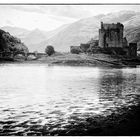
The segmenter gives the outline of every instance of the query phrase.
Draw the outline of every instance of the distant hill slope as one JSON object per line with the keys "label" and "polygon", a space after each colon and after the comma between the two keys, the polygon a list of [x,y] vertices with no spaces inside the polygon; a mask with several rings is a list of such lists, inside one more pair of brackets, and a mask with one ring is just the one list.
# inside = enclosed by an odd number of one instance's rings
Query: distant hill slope
{"label": "distant hill slope", "polygon": [[66,52],[64,51],[69,51],[69,47],[72,45],[78,45],[81,43],[85,43],[91,39],[92,38],[98,39],[98,30],[100,27],[100,22],[102,21],[108,23],[113,23],[120,22],[124,24],[125,29],[124,34],[127,38],[129,42],[134,41],[132,42],[137,42],[140,47],[140,13],[132,11],[119,11],[121,12],[112,13],[105,15],[98,15],[93,17],[85,18],[71,24],[65,25],[52,31],[47,32],[38,30],[38,29],[32,31],[28,31],[23,29],[23,31],[14,30],[14,33],[11,29],[7,29],[11,34],[13,33],[18,37],[20,37],[23,42],[27,45],[30,51],[35,51],[35,50],[39,51],[44,52],[46,46],[50,44],[54,46],[56,51],[61,51]]}
{"label": "distant hill slope", "polygon": [[[92,38],[98,39],[98,31],[100,27],[100,22],[102,21],[106,23],[115,23],[119,22],[123,23],[125,28],[124,35],[126,35],[127,38],[129,42],[132,41],[134,41],[139,42],[139,38],[138,40],[140,30],[134,31],[137,27],[139,30],[140,20],[140,13],[138,13],[131,11],[120,11],[122,12],[113,13],[105,15],[100,15],[84,19],[82,19],[69,25],[69,26],[59,32],[58,33],[47,40],[37,45],[41,47],[42,49],[44,45],[51,44],[59,51],[69,51],[69,47],[72,45],[78,45],[81,43],[85,43],[91,39]],[[133,33],[134,35],[130,34]]]}
{"label": "distant hill slope", "polygon": [[[63,29],[67,27],[69,25],[65,24],[67,25],[64,25],[54,30],[50,31],[46,32],[48,31],[44,31],[37,29],[29,31],[31,30],[22,29],[24,28],[13,27],[7,26],[1,27],[1,29],[7,31],[5,32],[9,32],[12,35],[17,37],[21,39],[21,41],[25,43],[28,47],[30,51],[36,51],[36,50],[40,52],[44,52],[45,48],[47,44],[46,41],[50,38],[54,36]],[[43,44],[44,45],[39,45],[42,44],[43,42]],[[43,41],[44,42],[45,42],[44,44]]]}
{"label": "distant hill slope", "polygon": [[5,26],[1,28],[3,30],[10,33],[11,35],[19,37],[21,39],[25,37],[30,31],[22,28],[14,27],[9,26]]}
{"label": "distant hill slope", "polygon": [[68,25],[64,25],[54,30],[46,32],[44,31],[38,30],[34,30],[28,34],[25,38],[22,39],[29,48],[30,51],[35,51],[35,50],[39,52],[44,52],[47,45],[49,45],[49,44],[48,40],[54,36],[58,36],[57,35],[61,30],[65,29]]}

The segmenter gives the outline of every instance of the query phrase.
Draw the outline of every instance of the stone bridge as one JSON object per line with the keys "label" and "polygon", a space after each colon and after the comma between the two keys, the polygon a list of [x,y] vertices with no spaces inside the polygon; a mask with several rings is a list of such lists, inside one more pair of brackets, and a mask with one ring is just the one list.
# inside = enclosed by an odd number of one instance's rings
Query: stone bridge
{"label": "stone bridge", "polygon": [[27,53],[23,52],[13,52],[15,53],[9,52],[0,52],[0,58],[7,58],[5,57],[9,58],[8,57],[12,59],[14,59],[14,57],[18,56],[16,55],[20,55],[24,56],[24,57],[26,61],[28,57],[31,56],[36,56],[34,57],[38,58],[38,53],[36,52],[31,52]]}
{"label": "stone bridge", "polygon": [[20,54],[21,56],[22,54],[25,58],[26,61],[28,57],[31,56],[36,56],[34,57],[38,58],[38,53],[36,52],[31,52],[27,53],[23,52],[18,52],[14,54],[14,57]]}

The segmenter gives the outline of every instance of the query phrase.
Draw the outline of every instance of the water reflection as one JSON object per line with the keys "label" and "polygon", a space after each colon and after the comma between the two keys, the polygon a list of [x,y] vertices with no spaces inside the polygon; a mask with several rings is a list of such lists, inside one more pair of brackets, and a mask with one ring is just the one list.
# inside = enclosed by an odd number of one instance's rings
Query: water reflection
{"label": "water reflection", "polygon": [[118,70],[104,71],[102,74],[102,76],[100,80],[100,95],[99,93],[100,98],[105,98],[110,99],[116,97],[120,97],[127,94],[135,94],[136,92],[137,87],[136,84],[137,79],[138,75],[137,73],[126,73],[126,70],[124,69],[120,69]]}
{"label": "water reflection", "polygon": [[104,98],[103,99],[111,100],[115,97],[119,97],[118,98],[122,96],[123,89],[123,85],[125,81],[125,80],[123,76],[122,70],[118,70],[118,71],[114,73],[114,71],[110,72],[112,71],[104,71],[102,74],[102,76],[100,80],[100,92],[99,90],[100,94],[99,95],[100,99]]}
{"label": "water reflection", "polygon": [[139,94],[139,79],[140,81],[139,69],[105,69],[82,67],[59,67],[57,66],[49,67],[45,65],[14,65],[4,65],[0,67],[0,104],[1,102],[0,111],[1,115],[0,128],[0,135],[13,134],[24,135],[42,133],[49,134],[53,131],[57,129],[62,130],[66,129],[68,125],[72,124],[75,125],[79,122],[85,121],[86,118],[99,114],[106,115],[110,114],[114,109],[123,105],[128,105],[127,101],[124,97],[124,95],[129,94]]}

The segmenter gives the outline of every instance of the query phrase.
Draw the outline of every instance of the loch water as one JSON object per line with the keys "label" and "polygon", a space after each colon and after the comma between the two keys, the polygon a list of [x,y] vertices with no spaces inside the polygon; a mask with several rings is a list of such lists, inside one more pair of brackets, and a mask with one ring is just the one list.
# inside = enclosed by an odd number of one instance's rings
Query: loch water
{"label": "loch water", "polygon": [[[52,132],[56,130],[65,130],[72,121],[74,126],[79,121],[85,121],[85,119],[91,116],[100,115],[109,115],[114,110],[123,106],[128,106],[132,103],[130,101],[129,104],[124,96],[132,94],[139,95],[140,93],[140,68],[124,68],[120,69],[114,68],[83,67],[61,66],[49,66],[46,64],[37,65],[39,64],[1,64],[0,67],[0,135],[25,135],[32,134],[30,135],[44,134],[48,135]],[[138,102],[134,101],[133,104]]]}

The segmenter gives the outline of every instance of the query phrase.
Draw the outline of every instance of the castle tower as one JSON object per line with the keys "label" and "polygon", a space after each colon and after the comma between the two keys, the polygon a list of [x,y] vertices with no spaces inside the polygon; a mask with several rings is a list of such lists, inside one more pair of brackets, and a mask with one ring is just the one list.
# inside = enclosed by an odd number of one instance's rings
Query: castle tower
{"label": "castle tower", "polygon": [[101,29],[99,29],[99,46],[103,48],[104,48],[105,44],[105,32],[103,26],[103,22],[101,22]]}
{"label": "castle tower", "polygon": [[123,28],[124,30],[123,24],[120,23],[114,24],[115,23],[111,24],[104,24],[102,21],[101,23],[101,29],[99,29],[99,45],[101,48],[116,47],[123,47]]}

